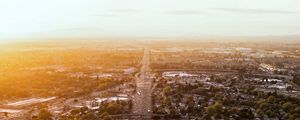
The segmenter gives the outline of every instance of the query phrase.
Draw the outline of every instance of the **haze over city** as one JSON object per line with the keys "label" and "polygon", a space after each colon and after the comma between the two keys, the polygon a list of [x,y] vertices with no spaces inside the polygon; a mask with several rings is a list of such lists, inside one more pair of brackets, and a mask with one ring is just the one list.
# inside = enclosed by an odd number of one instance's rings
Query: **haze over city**
{"label": "haze over city", "polygon": [[300,0],[295,0],[0,0],[0,120],[300,120]]}

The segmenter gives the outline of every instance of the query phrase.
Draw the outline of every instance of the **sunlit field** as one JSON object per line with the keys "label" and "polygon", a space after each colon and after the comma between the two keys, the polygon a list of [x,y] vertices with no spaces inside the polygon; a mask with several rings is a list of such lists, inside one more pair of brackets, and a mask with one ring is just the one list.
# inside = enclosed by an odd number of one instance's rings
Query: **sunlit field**
{"label": "sunlit field", "polygon": [[94,90],[98,90],[111,87],[121,82],[114,78],[96,78],[102,74],[110,74],[114,76],[118,76],[125,79],[131,79],[132,76],[128,75],[122,75],[125,70],[133,67],[135,68],[139,66],[139,62],[141,58],[142,51],[141,49],[127,50],[117,49],[119,48],[111,49],[99,49],[77,48],[63,49],[47,48],[41,49],[34,47],[30,47],[30,49],[25,49],[27,48],[13,50],[1,51],[1,64],[0,89],[1,100],[14,100],[22,98],[35,97],[62,96],[72,96],[81,94],[85,92],[90,92]]}

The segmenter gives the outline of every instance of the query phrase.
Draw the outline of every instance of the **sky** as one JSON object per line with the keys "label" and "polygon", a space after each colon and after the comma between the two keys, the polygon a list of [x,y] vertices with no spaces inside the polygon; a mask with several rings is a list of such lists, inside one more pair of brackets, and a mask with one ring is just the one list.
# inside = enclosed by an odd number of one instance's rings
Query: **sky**
{"label": "sky", "polygon": [[22,39],[23,38],[40,38],[63,37],[92,37],[90,38],[105,37],[123,36],[132,37],[185,37],[214,36],[262,36],[291,35],[300,34],[300,0],[0,0],[0,40],[4,40],[12,38]]}

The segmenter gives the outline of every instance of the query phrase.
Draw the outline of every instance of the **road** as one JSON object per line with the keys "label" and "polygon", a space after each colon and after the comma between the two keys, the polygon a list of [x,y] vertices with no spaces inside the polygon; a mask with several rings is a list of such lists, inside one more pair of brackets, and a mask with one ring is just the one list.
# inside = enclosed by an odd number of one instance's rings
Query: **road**
{"label": "road", "polygon": [[142,66],[140,72],[140,76],[137,78],[136,83],[136,91],[137,91],[134,96],[133,102],[133,106],[132,110],[133,114],[146,115],[152,114],[151,94],[151,85],[152,81],[150,77],[150,72],[151,70],[149,66],[149,50],[150,49],[146,48],[144,50],[144,55],[142,61]]}

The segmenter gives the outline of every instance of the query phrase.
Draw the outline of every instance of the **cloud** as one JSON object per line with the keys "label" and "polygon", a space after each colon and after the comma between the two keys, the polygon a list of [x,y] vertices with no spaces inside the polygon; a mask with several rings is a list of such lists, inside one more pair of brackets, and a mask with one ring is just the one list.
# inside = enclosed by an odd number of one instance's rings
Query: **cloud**
{"label": "cloud", "polygon": [[257,14],[296,14],[300,12],[289,11],[279,10],[273,10],[257,9],[252,9],[236,8],[212,8],[215,10],[229,12],[242,13]]}
{"label": "cloud", "polygon": [[116,17],[124,15],[135,14],[141,12],[140,10],[134,9],[112,9],[110,10],[103,12],[105,13],[97,14],[96,14],[92,16],[105,17]]}
{"label": "cloud", "polygon": [[141,11],[142,10],[134,9],[111,9],[113,10],[109,10],[109,12],[116,13],[140,13]]}
{"label": "cloud", "polygon": [[275,26],[275,28],[279,29],[277,28],[281,29],[285,29],[284,30],[288,29],[295,30],[299,31],[300,29],[300,25],[283,25],[279,26]]}
{"label": "cloud", "polygon": [[101,28],[93,27],[71,27],[69,28],[64,28],[53,30],[55,31],[59,31],[63,32],[64,31],[102,31],[102,29]]}
{"label": "cloud", "polygon": [[181,15],[195,15],[202,14],[202,12],[195,10],[175,10],[171,11],[168,11],[168,14]]}
{"label": "cloud", "polygon": [[93,16],[104,17],[118,17],[118,15],[114,14],[96,14]]}

